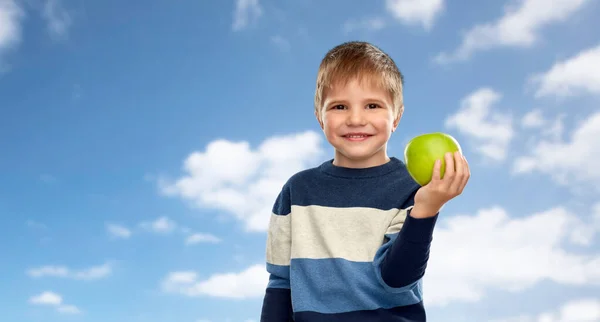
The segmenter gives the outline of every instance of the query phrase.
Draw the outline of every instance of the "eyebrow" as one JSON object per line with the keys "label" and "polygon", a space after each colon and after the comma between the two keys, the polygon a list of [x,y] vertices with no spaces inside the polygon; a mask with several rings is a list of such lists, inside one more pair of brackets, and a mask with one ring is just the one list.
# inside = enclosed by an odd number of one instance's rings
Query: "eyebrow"
{"label": "eyebrow", "polygon": [[324,106],[330,106],[336,104],[346,104],[347,102],[346,100],[340,99],[336,99],[334,100],[326,100]]}
{"label": "eyebrow", "polygon": [[370,101],[380,103],[386,105],[387,105],[387,102],[384,100],[373,98],[368,98],[364,100],[366,101]]}
{"label": "eyebrow", "polygon": [[[330,100],[326,100],[325,103],[326,106],[334,104],[345,104],[349,101],[342,99],[334,99]],[[388,105],[386,104],[388,103],[384,100],[375,98],[367,98],[362,101],[369,102],[374,102],[384,104]]]}

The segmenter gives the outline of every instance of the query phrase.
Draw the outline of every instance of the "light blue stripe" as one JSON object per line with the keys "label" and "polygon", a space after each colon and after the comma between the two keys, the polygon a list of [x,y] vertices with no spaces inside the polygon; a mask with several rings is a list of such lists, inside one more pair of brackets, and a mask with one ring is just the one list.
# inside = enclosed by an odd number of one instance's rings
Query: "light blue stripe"
{"label": "light blue stripe", "polygon": [[354,262],[343,259],[293,259],[291,265],[291,285],[292,299],[295,311],[311,311],[323,313],[338,313],[362,310],[372,310],[382,308],[386,309],[395,307],[415,304],[422,301],[421,280],[410,286],[391,293],[385,286],[380,283],[380,278],[376,272],[377,270],[372,262]]}
{"label": "light blue stripe", "polygon": [[270,274],[268,283],[267,287],[272,288],[283,288],[290,289],[290,279],[289,281],[290,273],[290,266],[280,265],[276,265],[267,263],[267,270]]}

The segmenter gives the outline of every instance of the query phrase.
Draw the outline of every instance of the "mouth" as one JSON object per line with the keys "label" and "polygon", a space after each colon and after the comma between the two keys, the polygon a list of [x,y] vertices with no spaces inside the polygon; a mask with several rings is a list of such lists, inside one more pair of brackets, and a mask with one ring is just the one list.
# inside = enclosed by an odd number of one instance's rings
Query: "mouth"
{"label": "mouth", "polygon": [[350,141],[363,141],[371,137],[372,135],[365,133],[349,133],[341,136],[343,137],[343,138]]}

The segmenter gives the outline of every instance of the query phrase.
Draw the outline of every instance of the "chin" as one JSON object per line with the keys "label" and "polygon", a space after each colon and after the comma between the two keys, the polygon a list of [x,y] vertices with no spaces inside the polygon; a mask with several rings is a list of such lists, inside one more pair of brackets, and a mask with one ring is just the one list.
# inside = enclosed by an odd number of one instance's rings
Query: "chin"
{"label": "chin", "polygon": [[381,151],[380,150],[370,151],[343,151],[342,149],[341,153],[340,153],[342,157],[351,162],[367,162],[380,158],[384,158],[384,155],[380,155]]}

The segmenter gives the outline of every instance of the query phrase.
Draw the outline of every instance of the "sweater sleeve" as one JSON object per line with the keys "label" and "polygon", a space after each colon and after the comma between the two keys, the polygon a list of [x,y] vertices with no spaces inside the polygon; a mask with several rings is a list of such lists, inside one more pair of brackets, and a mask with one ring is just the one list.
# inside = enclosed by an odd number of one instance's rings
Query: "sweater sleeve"
{"label": "sweater sleeve", "polygon": [[414,199],[415,191],[401,208],[398,214],[394,219],[388,229],[386,235],[386,241],[377,254],[374,263],[377,267],[379,279],[383,286],[392,292],[401,292],[412,287],[424,276],[429,256],[430,245],[432,241],[433,231],[439,214],[429,218],[414,218],[409,215],[414,204]]}
{"label": "sweater sleeve", "polygon": [[269,224],[267,236],[266,255],[266,268],[269,275],[269,279],[264,296],[260,322],[285,322],[292,321],[292,310],[290,286],[290,273],[291,227],[290,217],[291,207],[289,189],[286,184],[281,191],[274,204]]}

